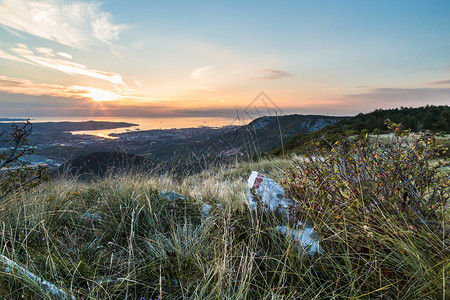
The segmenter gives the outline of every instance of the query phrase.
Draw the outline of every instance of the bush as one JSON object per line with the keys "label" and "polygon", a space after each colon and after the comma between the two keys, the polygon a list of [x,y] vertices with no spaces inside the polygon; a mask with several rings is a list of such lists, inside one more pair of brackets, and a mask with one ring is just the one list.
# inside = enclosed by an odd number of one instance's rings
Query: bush
{"label": "bush", "polygon": [[449,183],[448,175],[443,177],[439,171],[449,163],[439,159],[439,153],[447,151],[440,146],[436,146],[434,135],[423,133],[413,137],[412,141],[408,140],[409,132],[403,129],[398,124],[392,123],[388,126],[396,133],[388,145],[365,136],[351,143],[347,140],[335,142],[330,152],[318,148],[306,159],[306,163],[297,160],[296,168],[289,170],[283,183],[289,195],[300,201],[300,205],[294,213],[300,216],[302,212],[309,211],[314,218],[321,218],[325,211],[333,210],[337,214],[343,214],[350,206],[358,212],[348,217],[353,218],[373,218],[377,214],[389,214],[411,225],[427,224],[440,222],[443,216],[442,212],[448,201]]}
{"label": "bush", "polygon": [[[322,237],[322,245],[329,258],[324,268],[330,277],[340,278],[340,286],[353,286],[366,296],[376,290],[370,297],[388,295],[387,298],[420,299],[434,299],[445,298],[445,292],[448,288],[448,265],[449,249],[448,207],[450,188],[449,176],[444,171],[448,164],[438,153],[447,151],[436,145],[434,136],[426,133],[410,137],[409,132],[402,129],[397,124],[388,122],[388,126],[396,133],[387,145],[366,136],[351,142],[347,140],[335,142],[330,150],[317,147],[310,155],[296,161],[296,166],[288,171],[282,184],[288,196],[298,200],[298,206],[291,208],[291,221],[313,224]],[[381,291],[388,286],[391,291]]]}

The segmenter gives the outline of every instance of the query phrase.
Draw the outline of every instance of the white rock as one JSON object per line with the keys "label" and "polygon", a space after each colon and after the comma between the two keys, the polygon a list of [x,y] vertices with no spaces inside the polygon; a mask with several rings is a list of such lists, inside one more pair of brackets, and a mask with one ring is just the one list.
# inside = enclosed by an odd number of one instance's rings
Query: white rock
{"label": "white rock", "polygon": [[[247,200],[249,205],[252,210],[256,209],[258,205],[258,197],[261,201],[264,208],[282,215],[289,218],[289,208],[297,206],[293,200],[284,197],[285,194],[283,188],[271,179],[253,170],[249,178],[248,183],[250,190]],[[307,254],[322,253],[323,251],[319,244],[319,237],[314,228],[306,226],[303,230],[292,228],[284,225],[280,225],[275,227],[276,230],[282,233],[287,237],[295,241]],[[252,192],[257,195],[257,199],[253,196]],[[298,226],[302,225],[302,223],[298,221]]]}
{"label": "white rock", "polygon": [[6,265],[5,269],[5,273],[14,272],[17,274],[19,278],[25,278],[33,282],[37,285],[41,287],[48,295],[48,296],[52,296],[56,299],[69,299],[67,298],[75,299],[75,296],[69,295],[64,291],[53,284],[45,280],[28,270],[26,268],[11,260],[5,256],[0,254],[0,262]]}
{"label": "white rock", "polygon": [[[276,183],[271,179],[255,171],[253,171],[250,176],[248,182],[249,188],[260,198],[264,205],[266,207],[270,210],[278,213],[286,217],[289,215],[289,206],[295,206],[295,202],[291,199],[284,198],[285,193],[282,187]],[[251,209],[256,209],[257,205],[257,200],[253,197],[251,191],[247,199]]]}
{"label": "white rock", "polygon": [[284,235],[298,243],[301,248],[306,251],[305,253],[312,255],[316,253],[322,254],[323,250],[320,246],[319,242],[318,235],[314,229],[314,228],[307,226],[304,230],[297,229],[293,229],[287,226],[276,226],[275,229],[280,232],[284,234]]}

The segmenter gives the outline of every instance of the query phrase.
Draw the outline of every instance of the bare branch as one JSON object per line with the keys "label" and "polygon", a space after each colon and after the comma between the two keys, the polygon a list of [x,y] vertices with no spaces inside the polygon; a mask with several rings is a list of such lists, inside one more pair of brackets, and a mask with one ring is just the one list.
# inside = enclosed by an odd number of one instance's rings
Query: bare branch
{"label": "bare branch", "polygon": [[1,136],[7,133],[10,135],[11,142],[13,147],[8,153],[4,153],[0,158],[2,160],[0,163],[0,169],[11,163],[15,161],[30,151],[27,138],[32,132],[32,125],[28,119],[27,121],[20,126],[14,123],[13,122],[11,132],[7,132],[4,129],[0,136]]}

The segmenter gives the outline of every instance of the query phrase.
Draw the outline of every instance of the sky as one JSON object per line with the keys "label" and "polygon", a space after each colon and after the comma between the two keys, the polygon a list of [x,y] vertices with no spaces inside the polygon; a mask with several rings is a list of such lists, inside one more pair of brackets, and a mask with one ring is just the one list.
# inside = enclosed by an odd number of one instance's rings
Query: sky
{"label": "sky", "polygon": [[336,115],[353,115],[378,109],[450,104],[450,0],[307,1],[199,1],[113,0],[95,1],[41,0],[0,0],[0,117],[160,117],[235,117],[238,111],[253,104],[262,91],[284,113]]}

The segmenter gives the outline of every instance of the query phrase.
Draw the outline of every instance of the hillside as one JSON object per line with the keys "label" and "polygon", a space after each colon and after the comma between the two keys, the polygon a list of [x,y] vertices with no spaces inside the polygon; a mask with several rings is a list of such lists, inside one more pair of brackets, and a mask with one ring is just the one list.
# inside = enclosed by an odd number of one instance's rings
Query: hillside
{"label": "hillside", "polygon": [[[178,179],[166,174],[161,176],[138,173],[106,173],[104,178],[92,182],[78,181],[71,178],[56,178],[35,188],[10,195],[0,202],[1,235],[0,242],[0,295],[7,299],[67,298],[84,299],[359,299],[372,298],[395,299],[446,299],[450,288],[448,257],[450,236],[448,205],[450,184],[447,165],[435,155],[435,147],[426,136],[409,141],[399,137],[388,145],[371,144],[370,139],[347,147],[339,143],[335,144],[332,151],[323,150],[322,157],[297,157],[293,160],[275,158],[205,169],[200,173]],[[249,204],[249,174],[254,170],[273,179],[275,184],[260,188],[280,200],[281,193],[271,193],[279,182],[294,206],[288,218],[278,214],[281,209],[270,212],[263,203],[257,202],[255,211]],[[323,250],[319,253],[310,253],[300,233],[311,229]],[[98,154],[77,161],[98,161],[104,154]]]}
{"label": "hillside", "polygon": [[316,115],[295,115],[277,116],[266,116],[258,118],[246,125],[223,127],[220,131],[201,140],[197,140],[193,142],[185,140],[183,143],[175,144],[159,144],[153,145],[149,157],[150,158],[164,157],[168,160],[161,162],[161,169],[169,169],[171,173],[176,175],[183,174],[191,174],[198,173],[206,169],[213,167],[217,167],[237,161],[243,161],[252,160],[273,149],[279,146],[291,136],[297,133],[309,133],[347,118],[345,117],[340,117]]}
{"label": "hillside", "polygon": [[310,133],[345,119],[347,117],[341,117],[317,115],[303,115],[293,114],[295,115],[275,116],[266,116],[258,118],[246,125],[226,131],[216,137],[202,143],[197,148],[203,156],[233,157],[237,155],[248,157],[257,156],[278,147],[293,135],[303,133]]}
{"label": "hillside", "polygon": [[129,171],[135,171],[148,172],[151,168],[151,162],[143,157],[128,153],[120,152],[94,152],[89,154],[80,156],[61,165],[56,172],[56,176],[61,175],[68,175],[73,176],[79,179],[84,179],[99,178]]}
{"label": "hillside", "polygon": [[[288,153],[299,153],[307,151],[313,147],[315,143],[325,146],[336,141],[352,135],[371,133],[379,134],[389,132],[384,122],[387,118],[396,123],[401,123],[405,129],[410,129],[415,132],[425,130],[429,130],[437,132],[450,132],[450,106],[426,106],[417,108],[406,108],[383,110],[380,109],[366,114],[361,113],[356,116],[351,118],[347,118],[336,123],[311,133],[302,133],[293,135],[284,145],[284,150]],[[273,155],[281,155],[283,148],[279,147],[269,152]]]}

